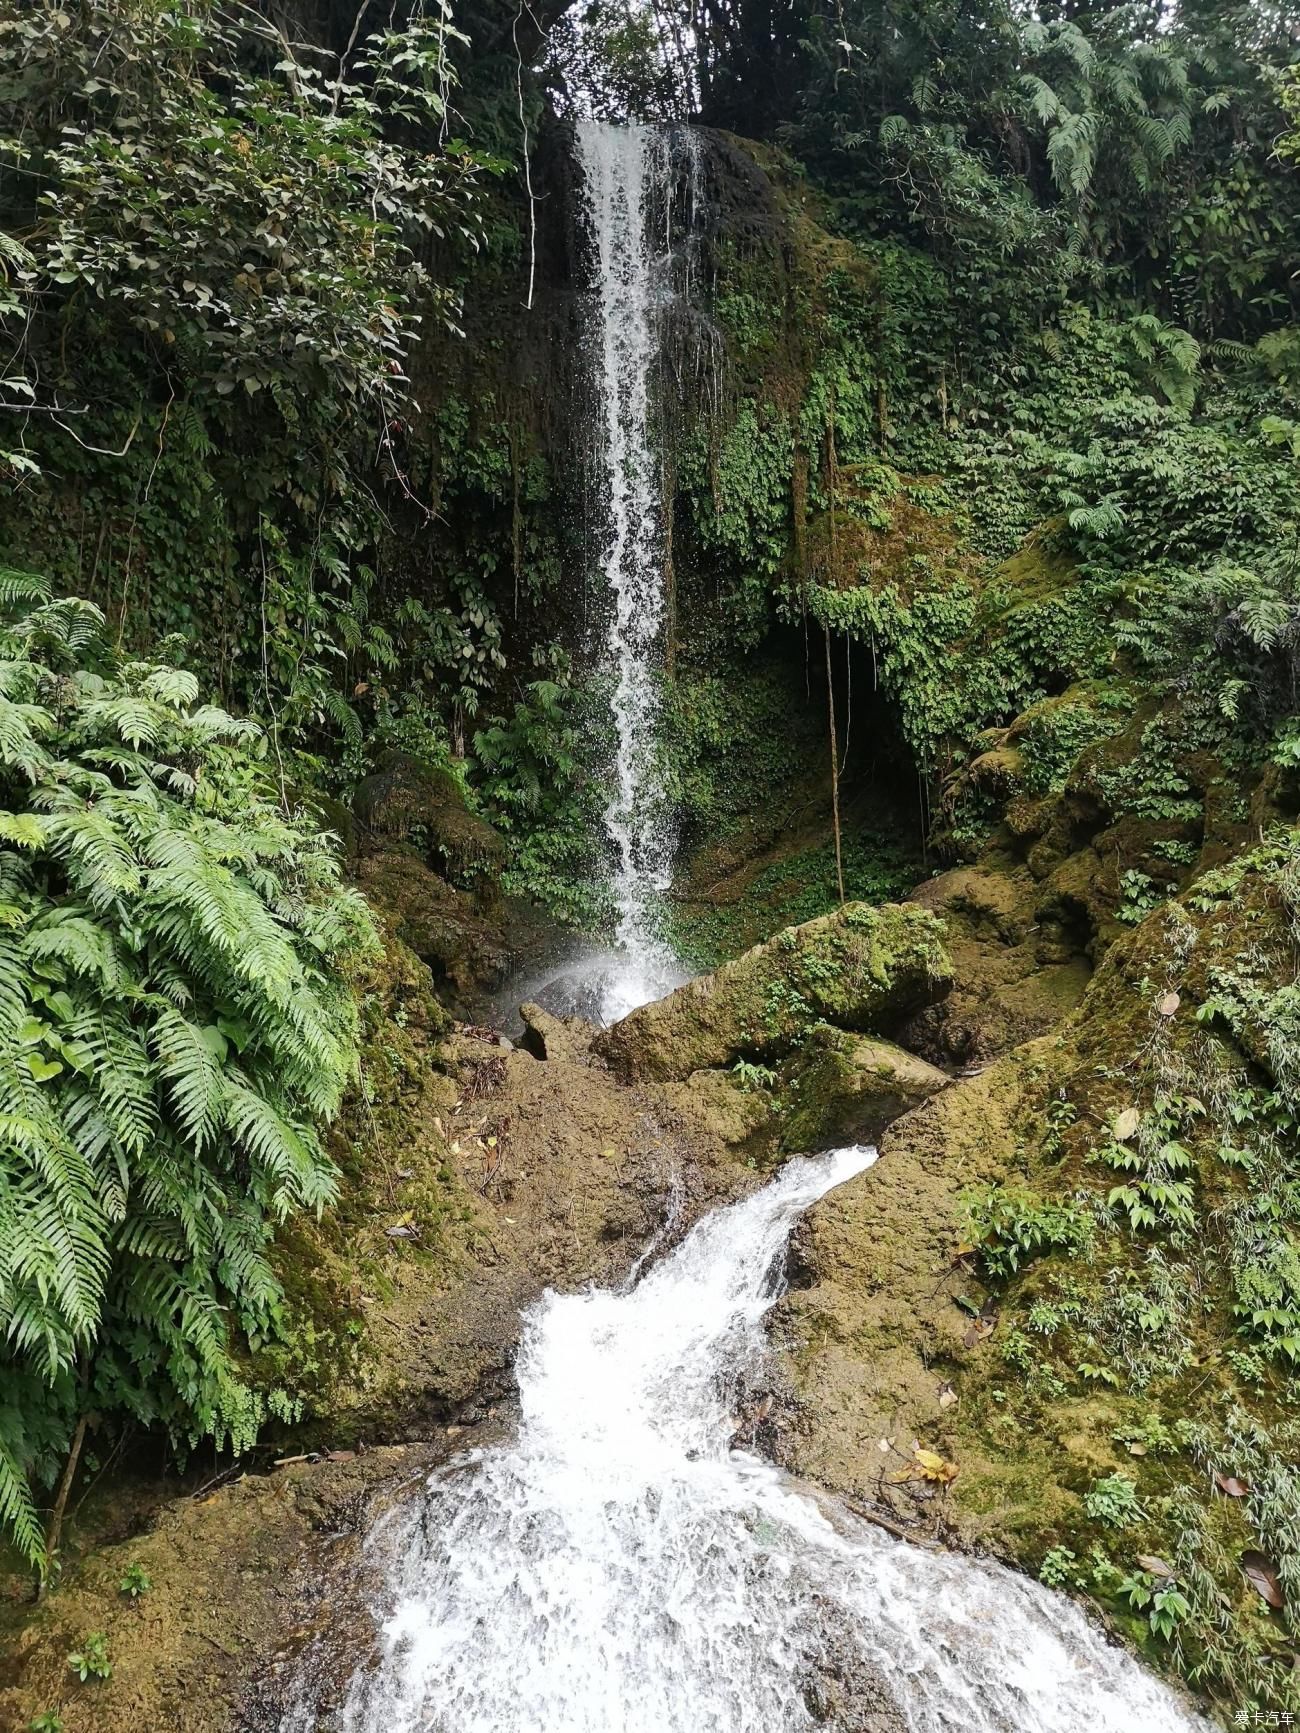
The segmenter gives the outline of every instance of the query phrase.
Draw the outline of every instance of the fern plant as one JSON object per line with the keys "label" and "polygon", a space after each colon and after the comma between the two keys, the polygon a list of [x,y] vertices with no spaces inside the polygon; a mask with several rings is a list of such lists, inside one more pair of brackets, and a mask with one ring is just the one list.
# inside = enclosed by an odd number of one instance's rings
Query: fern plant
{"label": "fern plant", "polygon": [[340,885],[330,843],[278,799],[258,729],[201,700],[193,674],[172,665],[119,661],[106,646],[99,611],[78,599],[51,600],[38,579],[0,572],[0,1526],[39,1569],[48,1563],[36,1500],[92,1413],[166,1427],[176,1445],[248,1446],[276,1398],[240,1376],[236,1344],[256,1345],[278,1331],[283,1296],[265,1254],[276,1223],[298,1208],[320,1210],[334,1197],[335,1175],[315,1128],[334,1113],[357,1062],[357,1022],[347,969],[375,940],[364,902]]}

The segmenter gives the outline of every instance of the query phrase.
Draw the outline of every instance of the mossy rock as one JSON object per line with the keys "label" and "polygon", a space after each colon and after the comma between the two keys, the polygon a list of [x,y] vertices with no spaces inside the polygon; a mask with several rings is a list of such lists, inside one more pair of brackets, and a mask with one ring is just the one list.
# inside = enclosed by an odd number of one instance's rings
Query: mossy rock
{"label": "mossy rock", "polygon": [[1072,925],[1043,906],[1044,892],[1023,866],[997,872],[980,865],[955,868],[917,886],[912,898],[944,917],[955,978],[952,992],[898,1031],[904,1045],[943,1066],[985,1061],[1059,1026],[1081,1000],[1091,971],[1082,950],[1092,932],[1085,919]]}
{"label": "mossy rock", "polygon": [[943,1071],[890,1042],[821,1026],[812,1032],[792,1062],[783,1092],[789,1104],[780,1141],[786,1151],[808,1151],[852,1143],[874,1143],[889,1124],[946,1086],[949,1077]]}
{"label": "mossy rock", "polygon": [[929,912],[913,905],[850,904],[838,911],[784,931],[717,970],[632,1013],[600,1036],[594,1046],[622,1076],[680,1080],[695,1071],[729,1066],[741,1057],[768,1059],[788,1052],[818,1023],[884,1035],[917,1010],[943,996],[952,984],[951,966],[941,938],[942,924]]}
{"label": "mossy rock", "polygon": [[374,771],[361,781],[354,796],[353,810],[368,839],[382,848],[399,842],[415,850],[452,885],[464,889],[494,885],[506,858],[505,842],[490,824],[468,809],[462,790],[452,772],[401,752],[390,752],[383,757]]}
{"label": "mossy rock", "polygon": [[[903,1520],[926,1522],[933,1511],[880,1469],[917,1439],[959,1466],[942,1514],[950,1531],[1036,1572],[1050,1554],[1154,1665],[1211,1682],[1225,1710],[1255,1699],[1300,1710],[1291,1627],[1242,1583],[1242,1551],[1261,1549],[1290,1581],[1297,1564],[1292,1513],[1299,1470],[1294,1365],[1243,1301],[1283,1268],[1296,1239],[1292,1216],[1278,1226],[1260,1198],[1282,1197],[1294,1171],[1293,1106],[1299,1073],[1293,1019],[1298,911],[1294,840],[1277,839],[1200,879],[1109,947],[1076,1012],[1061,1028],[949,1087],[884,1133],[879,1163],[814,1207],[796,1237],[802,1284],[783,1302],[800,1418],[782,1442],[794,1470],[848,1493],[891,1500]],[[1144,1556],[1164,1560],[1188,1603],[1175,1645],[1134,1614],[1118,1585]],[[1116,1184],[1141,1186],[1176,1161],[1191,1214],[1132,1221]],[[1017,1235],[1036,1222],[1022,1249],[1003,1259],[1007,1231],[967,1212],[996,1193]],[[1133,1507],[1116,1515],[1097,1494],[1108,1483],[1129,1486]],[[1216,1473],[1247,1489],[1236,1496],[1214,1491]],[[953,947],[960,975],[965,934],[955,916]],[[1054,1239],[1063,1211],[1079,1230]],[[1254,1249],[1271,1234],[1273,1264]]]}
{"label": "mossy rock", "polygon": [[387,921],[393,935],[433,969],[437,980],[458,996],[498,987],[509,972],[513,956],[505,935],[495,923],[486,919],[474,898],[431,871],[418,855],[407,847],[393,846],[363,856],[358,865],[358,881],[367,898]]}
{"label": "mossy rock", "polygon": [[999,588],[1005,592],[1005,606],[998,618],[1004,619],[1017,609],[1052,601],[1074,589],[1080,580],[1077,567],[1063,552],[1048,545],[1050,533],[1044,525],[1028,537],[1017,551],[1001,563],[996,574]]}

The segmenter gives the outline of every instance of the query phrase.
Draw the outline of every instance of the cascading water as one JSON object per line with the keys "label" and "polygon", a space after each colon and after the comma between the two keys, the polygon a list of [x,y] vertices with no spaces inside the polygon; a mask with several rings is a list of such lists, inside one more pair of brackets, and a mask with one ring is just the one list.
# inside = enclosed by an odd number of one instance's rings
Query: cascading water
{"label": "cascading water", "polygon": [[1204,1725],[1061,1596],[999,1567],[897,1543],[733,1444],[735,1398],[763,1374],[763,1318],[778,1293],[784,1243],[802,1210],[875,1159],[858,1147],[792,1163],[764,1190],[701,1221],[678,1247],[627,1290],[544,1296],[527,1314],[518,1368],[522,1420],[515,1444],[470,1454],[435,1474],[423,1499],[380,1524],[368,1545],[385,1560],[389,1589],[377,1665],[356,1676],[338,1720],[299,1716],[284,1727],[362,1733],[805,1733],[816,1729],[896,1729],[922,1733],[1191,1733]]}
{"label": "cascading water", "polygon": [[615,856],[612,887],[617,915],[617,955],[603,965],[598,996],[601,1021],[610,1022],[669,989],[682,977],[658,931],[657,908],[671,878],[673,823],[657,783],[655,756],[666,609],[665,557],[659,472],[651,435],[651,386],[658,350],[658,303],[667,291],[672,234],[657,254],[652,208],[674,172],[670,139],[650,127],[581,121],[577,127],[577,150],[595,270],[594,369],[599,408],[595,432],[602,523],[597,543],[611,607],[606,644],[616,738],[615,788],[604,818]]}

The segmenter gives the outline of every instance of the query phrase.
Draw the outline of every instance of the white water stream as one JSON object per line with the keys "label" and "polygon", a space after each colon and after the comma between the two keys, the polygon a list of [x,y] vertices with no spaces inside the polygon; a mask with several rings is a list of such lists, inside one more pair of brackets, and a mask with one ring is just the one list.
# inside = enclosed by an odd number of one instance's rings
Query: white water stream
{"label": "white water stream", "polygon": [[666,622],[665,559],[660,472],[651,434],[651,385],[658,353],[660,299],[670,291],[670,233],[659,238],[651,219],[657,193],[661,206],[673,171],[671,142],[656,128],[585,120],[577,124],[577,155],[582,175],[584,210],[593,254],[595,310],[591,339],[599,410],[595,431],[600,508],[599,561],[611,600],[606,649],[616,736],[615,786],[604,820],[614,850],[613,891],[617,917],[615,958],[599,964],[599,1017],[608,1024],[668,990],[683,977],[658,931],[658,906],[671,881],[674,824],[656,777],[656,745]]}
{"label": "white water stream", "polygon": [[[762,1320],[777,1295],[786,1239],[799,1215],[826,1191],[868,1166],[875,1152],[857,1148],[792,1162],[766,1189],[701,1221],[678,1247],[627,1290],[546,1295],[527,1312],[518,1370],[522,1419],[516,1443],[470,1454],[433,1475],[423,1499],[380,1523],[368,1543],[384,1563],[390,1584],[378,1665],[355,1678],[338,1726],[348,1733],[662,1733],[888,1733],[1191,1733],[1204,1725],[1061,1596],[998,1567],[897,1542],[733,1444],[737,1394],[761,1386],[766,1349]],[[820,1720],[812,1705],[827,1678],[839,1675],[845,1707]]]}

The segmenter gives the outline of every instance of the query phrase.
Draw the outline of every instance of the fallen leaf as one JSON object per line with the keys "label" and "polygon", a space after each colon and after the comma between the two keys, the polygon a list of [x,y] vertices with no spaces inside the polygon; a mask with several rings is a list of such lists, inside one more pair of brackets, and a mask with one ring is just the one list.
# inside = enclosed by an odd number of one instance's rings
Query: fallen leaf
{"label": "fallen leaf", "polygon": [[1140,1569],[1154,1576],[1173,1580],[1177,1574],[1173,1567],[1160,1557],[1153,1555],[1137,1555],[1136,1562]]}
{"label": "fallen leaf", "polygon": [[1140,1122],[1140,1115],[1138,1109],[1130,1107],[1121,1112],[1117,1117],[1112,1128],[1112,1134],[1117,1141],[1124,1142],[1131,1138],[1137,1130]]}
{"label": "fallen leaf", "polygon": [[1252,1548],[1242,1553],[1240,1561],[1244,1575],[1268,1606],[1276,1610],[1283,1608],[1285,1596],[1275,1567],[1263,1553]]}
{"label": "fallen leaf", "polygon": [[1217,1471],[1214,1475],[1214,1483],[1221,1492],[1230,1497],[1237,1498],[1247,1496],[1250,1490],[1249,1485],[1236,1477],[1222,1474]]}
{"label": "fallen leaf", "polygon": [[951,1264],[956,1265],[972,1257],[978,1249],[975,1244],[963,1242],[954,1247],[951,1257]]}
{"label": "fallen leaf", "polygon": [[399,1224],[385,1228],[385,1236],[394,1239],[405,1239],[414,1240],[420,1238],[418,1227]]}
{"label": "fallen leaf", "polygon": [[995,1320],[981,1316],[973,1319],[964,1334],[963,1339],[963,1345],[968,1348],[972,1348],[988,1338],[993,1332],[995,1325]]}
{"label": "fallen leaf", "polygon": [[1129,1455],[1136,1457],[1144,1457],[1148,1452],[1148,1447],[1140,1442],[1131,1442],[1127,1447]]}
{"label": "fallen leaf", "polygon": [[910,1479],[922,1481],[937,1485],[946,1486],[956,1479],[959,1473],[957,1465],[935,1452],[917,1444],[914,1448],[914,1460],[904,1472],[889,1478],[893,1485]]}
{"label": "fallen leaf", "polygon": [[881,1438],[878,1442],[878,1450],[883,1454],[889,1453],[892,1447],[890,1441],[885,1438]]}
{"label": "fallen leaf", "polygon": [[1158,1007],[1159,1014],[1166,1018],[1172,1017],[1178,1009],[1181,1002],[1179,994],[1175,991],[1170,991],[1163,996],[1159,1002]]}
{"label": "fallen leaf", "polygon": [[960,1400],[951,1383],[946,1382],[940,1385],[938,1392],[938,1401],[941,1409],[947,1409],[957,1404]]}
{"label": "fallen leaf", "polygon": [[955,1465],[943,1458],[939,1453],[923,1448],[916,1448],[915,1457],[918,1465],[926,1477],[946,1481],[956,1477],[957,1470]]}
{"label": "fallen leaf", "polygon": [[356,1451],[348,1449],[340,1449],[327,1452],[325,1456],[325,1461],[336,1462],[352,1461],[356,1456]]}

